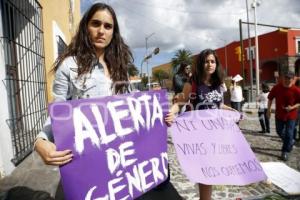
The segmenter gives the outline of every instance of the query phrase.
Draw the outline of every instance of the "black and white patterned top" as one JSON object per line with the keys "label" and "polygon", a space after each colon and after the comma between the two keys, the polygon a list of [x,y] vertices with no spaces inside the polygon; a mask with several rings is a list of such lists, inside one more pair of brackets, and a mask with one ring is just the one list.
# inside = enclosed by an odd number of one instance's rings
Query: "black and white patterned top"
{"label": "black and white patterned top", "polygon": [[223,95],[221,91],[221,87],[208,86],[204,84],[201,84],[197,86],[196,93],[196,98],[194,101],[194,109],[196,110],[211,109],[215,109],[220,108],[223,98]]}

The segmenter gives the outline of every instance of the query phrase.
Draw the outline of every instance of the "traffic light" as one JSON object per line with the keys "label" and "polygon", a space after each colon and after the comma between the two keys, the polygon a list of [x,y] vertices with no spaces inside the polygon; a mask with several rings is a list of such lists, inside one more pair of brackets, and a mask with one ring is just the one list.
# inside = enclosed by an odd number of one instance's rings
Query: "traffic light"
{"label": "traffic light", "polygon": [[238,56],[238,61],[241,62],[241,47],[239,46],[238,45],[235,49],[235,54],[239,55]]}

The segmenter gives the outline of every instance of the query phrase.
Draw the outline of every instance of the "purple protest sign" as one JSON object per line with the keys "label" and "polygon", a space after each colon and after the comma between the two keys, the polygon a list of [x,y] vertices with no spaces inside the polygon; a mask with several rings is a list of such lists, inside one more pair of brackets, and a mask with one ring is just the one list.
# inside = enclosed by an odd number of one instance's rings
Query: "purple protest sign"
{"label": "purple protest sign", "polygon": [[167,158],[167,134],[166,127],[164,123],[164,116],[168,110],[168,104],[167,95],[165,90],[157,91],[144,92],[93,99],[85,99],[54,103],[49,106],[49,111],[51,118],[53,131],[56,145],[58,150],[71,149],[74,156],[72,162],[60,168],[65,198],[70,200],[79,199],[83,199],[87,200],[94,199],[134,199],[164,181],[168,175],[167,167],[168,163]]}
{"label": "purple protest sign", "polygon": [[267,178],[259,162],[256,158],[249,145],[242,134],[239,128],[235,123],[240,117],[239,113],[227,110],[213,109],[201,110],[186,112],[177,117],[171,128],[172,137],[178,158],[182,169],[190,181],[197,183],[201,183],[211,185],[244,185],[264,180]]}

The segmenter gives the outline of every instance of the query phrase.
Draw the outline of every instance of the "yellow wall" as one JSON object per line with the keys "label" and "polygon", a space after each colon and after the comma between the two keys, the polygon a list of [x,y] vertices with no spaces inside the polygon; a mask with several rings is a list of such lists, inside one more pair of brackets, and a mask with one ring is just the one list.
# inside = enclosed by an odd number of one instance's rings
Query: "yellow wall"
{"label": "yellow wall", "polygon": [[39,0],[39,2],[42,7],[43,28],[44,34],[44,51],[46,72],[47,84],[47,92],[48,102],[52,102],[52,91],[53,73],[50,73],[50,71],[56,58],[54,54],[54,49],[53,24],[54,20],[62,32],[65,37],[65,43],[68,45],[73,35],[74,31],[76,31],[77,26],[81,17],[80,14],[80,0],[73,0],[74,4],[73,19],[73,26],[70,26],[69,20],[69,16],[70,0]]}
{"label": "yellow wall", "polygon": [[172,75],[172,67],[171,63],[165,63],[167,64],[163,64],[152,68],[152,75],[154,71],[158,70],[162,70],[166,72],[170,75]]}

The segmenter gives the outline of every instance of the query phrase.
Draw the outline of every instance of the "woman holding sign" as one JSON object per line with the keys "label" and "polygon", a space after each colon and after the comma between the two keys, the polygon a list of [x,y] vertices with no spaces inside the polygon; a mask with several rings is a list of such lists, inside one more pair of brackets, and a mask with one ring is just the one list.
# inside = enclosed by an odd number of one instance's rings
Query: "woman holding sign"
{"label": "woman holding sign", "polygon": [[[192,78],[192,83],[186,83],[182,91],[184,95],[180,95],[177,102],[171,107],[170,111],[164,120],[170,125],[174,121],[175,116],[180,110],[180,105],[183,105],[190,100],[191,104],[191,109],[196,109],[200,110],[207,109],[225,109],[237,111],[221,103],[223,99],[222,90],[223,78],[218,58],[215,52],[210,49],[206,49],[201,52],[198,57],[197,60],[195,71]],[[210,185],[199,184],[199,191],[201,200],[207,200],[211,199],[212,190],[212,186]]]}
{"label": "woman holding sign", "polygon": [[[115,94],[121,94],[129,92],[128,70],[128,66],[132,65],[133,58],[130,49],[124,42],[121,36],[115,12],[110,6],[102,3],[96,3],[84,14],[79,24],[77,32],[63,54],[59,56],[54,64],[53,72],[55,73],[55,79],[53,85],[54,102],[62,101],[85,98],[108,96]],[[34,147],[46,164],[62,166],[70,162],[73,156],[71,150],[68,149],[61,151],[56,150],[56,146],[53,142],[53,137],[50,119],[49,116],[43,129],[38,135],[35,142]],[[171,185],[173,189],[171,193],[175,193],[179,196]],[[167,183],[168,188],[170,188],[170,184]]]}
{"label": "woman holding sign", "polygon": [[[105,4],[97,3],[92,6],[84,15],[81,20],[77,32],[63,54],[59,56],[54,64],[53,72],[55,72],[55,79],[53,85],[53,91],[54,101],[62,101],[85,98],[106,96],[128,92],[128,83],[127,66],[131,64],[133,59],[129,48],[124,42],[121,36],[115,13],[111,7]],[[53,141],[51,126],[49,117],[43,129],[38,135],[35,144],[35,150],[39,153],[46,164],[53,165],[64,165],[72,160],[72,154],[69,150],[57,151]]]}

